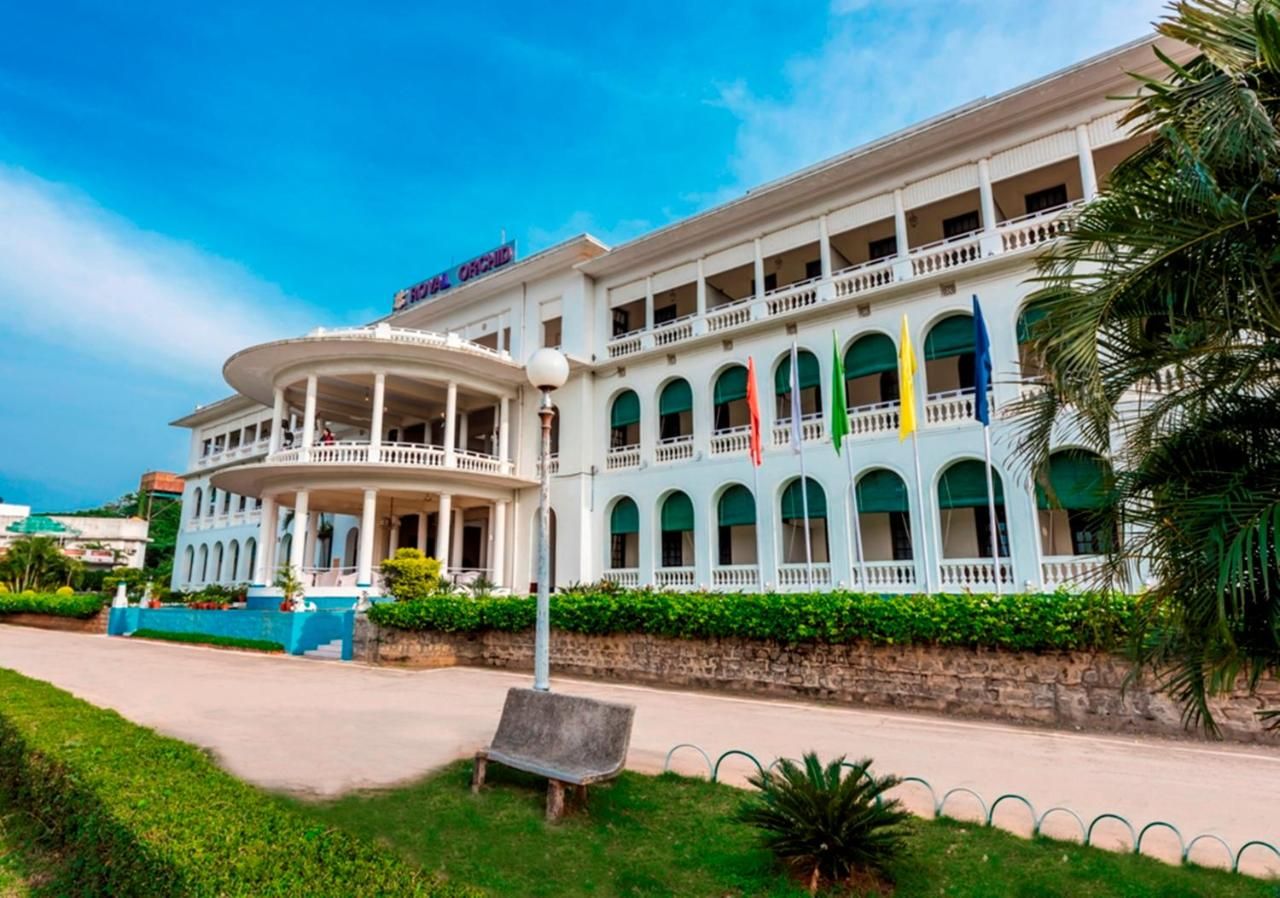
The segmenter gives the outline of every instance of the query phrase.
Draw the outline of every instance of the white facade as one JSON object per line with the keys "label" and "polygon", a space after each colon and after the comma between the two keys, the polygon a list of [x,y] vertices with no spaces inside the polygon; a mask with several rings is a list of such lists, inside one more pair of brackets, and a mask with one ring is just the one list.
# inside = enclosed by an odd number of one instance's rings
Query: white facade
{"label": "white facade", "polygon": [[[376,591],[377,562],[407,543],[442,558],[453,573],[477,570],[504,588],[529,587],[537,496],[537,400],[519,364],[541,345],[556,345],[571,359],[571,378],[553,397],[559,412],[552,484],[556,583],[609,577],[628,585],[725,589],[865,588],[870,591],[992,589],[995,585],[985,498],[971,495],[973,462],[983,459],[983,429],[973,420],[972,363],[962,346],[973,295],[980,298],[993,346],[996,414],[992,435],[1008,554],[998,569],[1003,589],[1040,589],[1080,583],[1100,562],[1082,508],[1044,508],[1028,476],[1011,467],[1012,433],[998,411],[1034,386],[1035,363],[1019,345],[1019,327],[1037,254],[1061,233],[1064,213],[1095,194],[1111,169],[1138,145],[1118,125],[1122,104],[1106,99],[1130,88],[1125,72],[1152,68],[1151,41],[1131,45],[996,98],[977,103],[752,191],[742,198],[612,249],[585,235],[403,309],[366,328],[324,332],[243,350],[224,369],[237,395],[175,422],[193,431],[173,586],[191,589],[208,582],[268,584],[285,561],[301,569],[313,595]],[[811,507],[812,566],[805,562],[803,521],[795,515],[800,458],[790,449],[789,394],[779,401],[774,383],[793,343],[813,357],[799,365]],[[910,442],[899,442],[895,357],[904,314],[918,358],[920,490]],[[840,356],[868,371],[846,381],[853,428],[845,459],[833,453],[825,422],[833,371],[833,331]],[[736,365],[755,362],[766,453],[758,471],[749,463]],[[856,528],[850,470],[864,491]],[[333,529],[331,541],[321,539],[320,512]],[[1060,448],[1073,449],[1065,424]]]}

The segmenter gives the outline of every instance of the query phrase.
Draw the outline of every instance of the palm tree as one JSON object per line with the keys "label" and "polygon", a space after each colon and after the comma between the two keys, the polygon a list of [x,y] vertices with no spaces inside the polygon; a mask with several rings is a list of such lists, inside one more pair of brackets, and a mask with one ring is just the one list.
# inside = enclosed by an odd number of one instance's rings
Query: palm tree
{"label": "palm tree", "polygon": [[0,576],[9,583],[11,589],[18,592],[28,589],[38,590],[61,584],[65,577],[68,585],[72,571],[69,561],[54,538],[42,536],[31,536],[15,540],[8,548],[3,559],[3,567]]}
{"label": "palm tree", "polygon": [[1099,514],[1099,528],[1124,535],[1109,548],[1112,577],[1139,566],[1151,575],[1137,644],[1139,661],[1183,703],[1186,721],[1215,731],[1209,697],[1280,672],[1280,183],[1280,0],[1245,3],[1192,0],[1175,4],[1156,30],[1199,51],[1181,66],[1158,52],[1168,69],[1163,80],[1142,78],[1125,121],[1150,142],[1112,171],[1106,190],[1074,216],[1069,234],[1042,258],[1035,301],[1047,312],[1031,334],[1046,367],[1041,391],[1019,404],[1021,460],[1033,471],[1045,471],[1055,420],[1073,418],[1083,440],[1100,453],[1116,448],[1112,505]]}

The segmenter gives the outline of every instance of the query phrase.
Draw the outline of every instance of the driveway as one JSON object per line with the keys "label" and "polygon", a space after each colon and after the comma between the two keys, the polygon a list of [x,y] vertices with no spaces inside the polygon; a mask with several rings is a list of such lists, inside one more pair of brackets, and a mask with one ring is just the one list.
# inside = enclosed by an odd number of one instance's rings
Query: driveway
{"label": "driveway", "polygon": [[[528,674],[469,668],[411,671],[0,626],[0,665],[46,681],[157,730],[211,750],[231,773],[267,788],[320,797],[403,782],[473,752],[492,736],[507,688],[531,683]],[[678,743],[696,743],[714,758],[727,749],[744,749],[765,761],[814,749],[822,755],[872,756],[878,770],[927,778],[939,791],[966,786],[990,801],[1008,791],[1023,794],[1042,812],[1055,805],[1068,806],[1087,821],[1104,812],[1120,813],[1139,826],[1156,819],[1174,823],[1185,835],[1214,832],[1236,848],[1253,838],[1280,845],[1280,750],[1133,737],[1099,736],[1009,726],[923,715],[688,692],[555,678],[555,689],[635,704],[638,712],[627,766],[645,772],[661,771],[667,751]],[[1002,804],[996,822],[1026,833],[1025,811],[1011,802]],[[753,767],[743,758],[731,758],[722,769],[722,778],[739,784]],[[676,755],[676,770],[705,773],[706,766],[696,752],[685,750]],[[957,817],[977,813],[977,804],[961,793],[947,804]],[[1124,827],[1113,822],[1098,824],[1099,842],[1118,844]],[[915,810],[929,807],[924,790],[906,785],[901,796]],[[1168,854],[1175,846],[1160,830],[1147,837],[1153,853]],[[1074,825],[1066,815],[1054,815],[1045,832],[1066,836]],[[1214,863],[1222,850],[1203,841],[1192,856]],[[1256,849],[1247,868],[1257,870],[1267,856]],[[1280,860],[1266,862],[1280,874]]]}

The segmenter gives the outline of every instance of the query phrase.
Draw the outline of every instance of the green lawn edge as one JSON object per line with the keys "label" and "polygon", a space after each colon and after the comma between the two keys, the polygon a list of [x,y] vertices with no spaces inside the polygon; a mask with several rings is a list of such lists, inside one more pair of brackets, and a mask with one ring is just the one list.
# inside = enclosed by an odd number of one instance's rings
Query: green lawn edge
{"label": "green lawn edge", "polygon": [[143,628],[135,631],[130,636],[136,638],[223,647],[248,649],[265,652],[285,652],[285,646],[279,642],[199,633],[175,632]]}

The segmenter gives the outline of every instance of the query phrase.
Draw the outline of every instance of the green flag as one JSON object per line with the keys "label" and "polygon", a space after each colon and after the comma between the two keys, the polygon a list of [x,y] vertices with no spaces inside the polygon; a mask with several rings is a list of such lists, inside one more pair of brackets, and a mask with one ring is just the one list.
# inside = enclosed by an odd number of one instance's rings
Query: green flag
{"label": "green flag", "polygon": [[831,404],[829,416],[829,430],[836,453],[840,455],[843,439],[850,433],[850,425],[848,417],[845,388],[845,378],[843,364],[836,334],[833,330],[833,380],[831,393]]}

